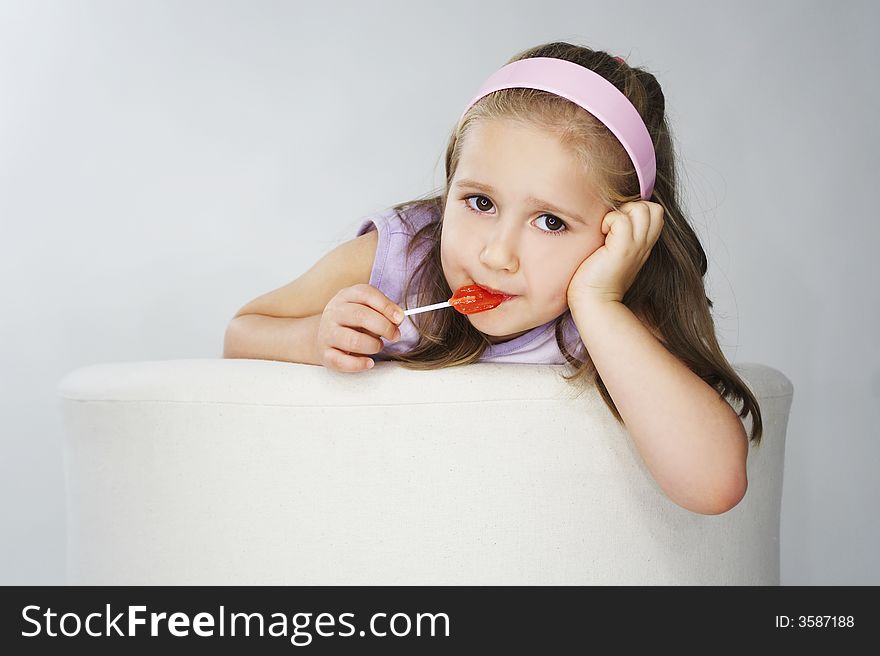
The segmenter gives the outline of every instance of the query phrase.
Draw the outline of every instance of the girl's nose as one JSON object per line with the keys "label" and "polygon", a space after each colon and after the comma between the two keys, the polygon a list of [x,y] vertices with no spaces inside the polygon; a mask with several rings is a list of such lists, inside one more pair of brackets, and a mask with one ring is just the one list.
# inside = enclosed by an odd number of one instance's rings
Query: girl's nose
{"label": "girl's nose", "polygon": [[480,255],[480,262],[488,268],[506,270],[512,273],[518,269],[518,262],[516,236],[510,231],[505,232],[503,228],[499,227],[493,231]]}

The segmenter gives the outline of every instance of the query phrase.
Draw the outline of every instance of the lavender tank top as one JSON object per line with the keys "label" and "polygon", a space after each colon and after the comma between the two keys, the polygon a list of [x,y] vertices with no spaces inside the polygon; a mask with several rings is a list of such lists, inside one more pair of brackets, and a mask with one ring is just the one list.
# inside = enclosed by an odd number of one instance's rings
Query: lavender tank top
{"label": "lavender tank top", "polygon": [[[410,262],[405,261],[406,250],[413,235],[428,222],[440,220],[438,208],[428,205],[414,205],[403,209],[408,223],[403,222],[397,212],[392,207],[374,215],[361,217],[357,237],[374,229],[378,230],[378,243],[369,283],[380,290],[390,299],[404,307],[402,296],[406,281],[431,247],[427,244],[420,244],[411,257]],[[491,362],[546,364],[565,364],[566,360],[557,345],[554,326],[554,319],[506,342],[488,345],[478,362]],[[382,337],[383,349],[372,357],[377,360],[387,360],[386,353],[404,353],[412,349],[418,342],[418,334],[410,315],[400,325],[401,339],[393,343]],[[569,315],[563,323],[563,334],[568,353],[578,353],[583,347],[576,327]],[[416,307],[416,301],[413,296],[408,307]],[[435,311],[456,311],[451,308]],[[431,302],[440,302],[448,299],[438,299]]]}

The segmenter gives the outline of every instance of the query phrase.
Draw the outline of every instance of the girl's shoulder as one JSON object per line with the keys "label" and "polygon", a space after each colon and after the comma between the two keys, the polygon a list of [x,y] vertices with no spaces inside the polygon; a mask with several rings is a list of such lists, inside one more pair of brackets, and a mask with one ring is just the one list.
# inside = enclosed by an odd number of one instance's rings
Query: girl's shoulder
{"label": "girl's shoulder", "polygon": [[368,215],[362,218],[357,234],[359,236],[375,229],[381,234],[400,234],[412,236],[428,224],[437,222],[441,219],[439,203],[431,201],[418,201],[410,203],[393,206],[377,213]]}
{"label": "girl's shoulder", "polygon": [[401,305],[407,302],[402,298],[408,282],[413,277],[432,246],[432,236],[430,231],[423,233],[419,239],[413,239],[421,229],[433,221],[441,219],[438,208],[429,203],[422,202],[400,206],[394,206],[374,214],[363,217],[357,234],[359,238],[372,232],[376,240],[369,277],[369,284],[383,292],[388,298]]}

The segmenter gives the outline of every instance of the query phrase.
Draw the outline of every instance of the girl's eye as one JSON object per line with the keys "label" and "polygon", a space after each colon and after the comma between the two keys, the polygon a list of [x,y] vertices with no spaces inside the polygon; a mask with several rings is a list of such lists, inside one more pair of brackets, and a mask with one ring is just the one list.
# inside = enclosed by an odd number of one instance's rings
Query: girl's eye
{"label": "girl's eye", "polygon": [[[547,229],[540,229],[546,234],[553,236],[558,236],[568,231],[568,226],[559,218],[551,214],[542,214],[538,219],[546,219]],[[478,195],[470,195],[463,198],[466,207],[471,211],[480,214],[484,214],[487,209],[486,205],[491,206],[491,201],[486,196]],[[470,202],[470,199],[479,199],[475,202],[480,209],[474,209]]]}
{"label": "girl's eye", "polygon": [[546,224],[550,230],[545,231],[554,236],[562,234],[568,230],[567,226],[562,220],[555,216],[550,214],[544,214],[537,218],[539,219],[546,218]]}

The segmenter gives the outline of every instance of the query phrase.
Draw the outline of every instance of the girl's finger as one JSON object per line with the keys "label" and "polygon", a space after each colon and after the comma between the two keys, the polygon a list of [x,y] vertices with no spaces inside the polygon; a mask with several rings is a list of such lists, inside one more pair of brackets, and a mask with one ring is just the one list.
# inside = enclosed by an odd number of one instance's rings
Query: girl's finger
{"label": "girl's finger", "polygon": [[651,215],[646,205],[639,203],[631,211],[630,216],[633,227],[633,238],[638,245],[644,245],[646,242],[651,222]]}
{"label": "girl's finger", "polygon": [[[362,304],[370,307],[383,316],[391,323],[398,325],[403,319],[403,309],[398,305],[389,299],[380,290],[373,286],[368,284],[358,284],[345,289],[345,299],[349,301]],[[399,320],[396,319],[395,313],[399,312],[401,316]],[[376,334],[385,334],[385,330],[379,330]]]}
{"label": "girl's finger", "polygon": [[648,235],[648,243],[652,246],[657,242],[662,231],[664,223],[662,208],[660,213],[655,216],[652,216],[651,224]]}
{"label": "girl's finger", "polygon": [[332,347],[344,352],[356,354],[375,354],[382,350],[384,346],[379,338],[369,335],[352,328],[340,325],[333,332],[328,344]]}
{"label": "girl's finger", "polygon": [[616,235],[629,240],[633,239],[632,225],[628,215],[624,212],[619,210],[608,213],[603,221],[603,231],[606,235],[606,241],[613,229]]}
{"label": "girl's finger", "polygon": [[374,364],[373,358],[352,355],[339,350],[335,348],[328,348],[325,353],[325,365],[328,365],[337,370],[344,372],[358,372],[370,369]]}
{"label": "girl's finger", "polygon": [[389,321],[387,317],[369,306],[354,302],[347,302],[340,306],[338,317],[338,324],[353,328],[367,330],[372,336],[383,336],[389,340],[393,340],[395,335],[398,331],[397,325]]}

